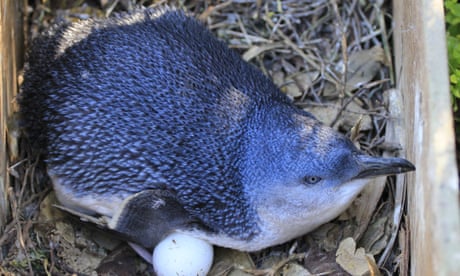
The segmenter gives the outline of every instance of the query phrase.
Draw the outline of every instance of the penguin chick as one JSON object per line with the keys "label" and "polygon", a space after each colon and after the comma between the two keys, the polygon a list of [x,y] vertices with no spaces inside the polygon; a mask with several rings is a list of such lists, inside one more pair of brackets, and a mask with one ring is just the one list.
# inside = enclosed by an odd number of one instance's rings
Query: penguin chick
{"label": "penguin chick", "polygon": [[146,247],[152,247],[166,235],[174,231],[186,233],[216,245],[247,251],[253,251],[281,243],[301,235],[332,219],[343,212],[365,185],[369,177],[407,172],[416,168],[405,159],[372,157],[360,152],[347,138],[316,120],[311,114],[299,109],[265,76],[218,40],[198,21],[173,9],[145,9],[101,20],[93,19],[55,27],[35,41],[30,52],[21,95],[19,99],[22,122],[35,148],[40,149],[59,201],[70,210],[92,216],[105,216],[108,220],[107,227],[124,235],[130,240]]}

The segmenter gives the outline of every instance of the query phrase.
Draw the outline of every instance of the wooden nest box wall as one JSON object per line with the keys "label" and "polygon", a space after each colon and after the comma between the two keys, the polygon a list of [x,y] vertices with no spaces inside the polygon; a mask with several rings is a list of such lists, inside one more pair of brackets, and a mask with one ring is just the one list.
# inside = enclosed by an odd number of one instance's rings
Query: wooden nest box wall
{"label": "wooden nest box wall", "polygon": [[397,88],[401,90],[406,126],[405,130],[407,158],[413,161],[417,168],[417,172],[407,177],[408,196],[408,215],[410,223],[411,271],[412,275],[460,275],[460,239],[458,174],[455,155],[455,143],[449,87],[443,0],[409,0],[407,1],[393,1],[395,71],[397,75]]}
{"label": "wooden nest box wall", "polygon": [[[18,71],[22,68],[24,60],[24,35],[23,22],[24,10],[26,1],[16,1],[0,0],[0,96],[0,233],[3,233],[9,215],[8,190],[10,177],[8,171],[10,165],[8,151],[15,151],[16,146],[8,142],[7,130],[8,128],[8,118],[17,108],[14,102],[14,99],[18,92]],[[9,146],[10,150],[6,147]]]}

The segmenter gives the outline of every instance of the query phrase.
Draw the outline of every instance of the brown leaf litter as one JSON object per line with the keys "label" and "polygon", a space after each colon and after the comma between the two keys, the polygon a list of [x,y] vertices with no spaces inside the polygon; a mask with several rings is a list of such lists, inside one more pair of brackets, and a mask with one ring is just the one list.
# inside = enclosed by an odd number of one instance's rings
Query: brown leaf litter
{"label": "brown leaf litter", "polygon": [[[116,11],[128,10],[141,5],[145,6],[174,5],[197,16],[222,40],[269,76],[300,107],[315,114],[320,120],[351,137],[362,150],[373,155],[392,154],[399,146],[394,133],[387,134],[392,119],[399,114],[397,110],[390,114],[388,105],[398,105],[394,90],[390,43],[391,29],[391,4],[383,1],[290,0],[276,1],[246,0],[211,1],[140,1],[126,0],[72,1],[42,0],[28,7],[29,38],[34,37],[54,21],[73,21],[95,16],[104,17]],[[251,254],[218,248],[211,275],[352,275],[406,274],[408,265],[407,227],[401,219],[404,211],[404,186],[380,177],[366,189],[346,212],[335,220],[320,227],[314,232],[287,243]],[[88,223],[82,222],[54,207],[56,202],[41,164],[37,163],[18,135],[11,135],[10,145],[17,145],[12,153],[10,172],[14,179],[7,195],[12,215],[9,223],[0,236],[0,275],[22,274],[71,275],[153,275],[151,267],[129,250],[123,242]]]}

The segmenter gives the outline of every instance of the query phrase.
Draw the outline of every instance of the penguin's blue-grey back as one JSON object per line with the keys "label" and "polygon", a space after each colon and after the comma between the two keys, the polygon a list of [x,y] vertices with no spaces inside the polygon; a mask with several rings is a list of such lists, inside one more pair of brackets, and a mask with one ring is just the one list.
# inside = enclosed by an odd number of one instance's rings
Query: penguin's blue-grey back
{"label": "penguin's blue-grey back", "polygon": [[145,189],[160,187],[173,191],[188,212],[207,222],[208,227],[218,229],[228,226],[234,232],[229,235],[250,236],[256,230],[251,222],[254,210],[248,205],[241,182],[241,168],[247,139],[243,134],[255,112],[264,105],[285,104],[289,102],[264,75],[249,65],[217,39],[197,21],[179,12],[168,10],[143,10],[102,21],[90,20],[59,27],[37,40],[29,55],[29,67],[26,71],[20,102],[23,119],[29,138],[43,149],[46,162],[53,175],[57,176],[65,187],[72,189],[77,197],[92,194],[103,194],[108,198],[114,194],[124,197]]}

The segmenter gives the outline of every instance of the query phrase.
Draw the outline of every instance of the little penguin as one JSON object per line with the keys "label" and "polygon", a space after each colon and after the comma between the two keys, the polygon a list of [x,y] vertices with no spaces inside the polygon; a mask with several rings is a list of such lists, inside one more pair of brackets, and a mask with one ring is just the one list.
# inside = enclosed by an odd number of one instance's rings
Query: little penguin
{"label": "little penguin", "polygon": [[28,139],[44,161],[59,202],[67,209],[83,216],[104,218],[107,228],[146,248],[152,248],[167,235],[174,232],[184,233],[212,244],[244,251],[255,251],[285,242],[308,232],[339,215],[361,191],[371,177],[403,173],[414,170],[414,165],[402,158],[372,157],[358,150],[348,138],[320,122],[311,114],[297,107],[266,76],[213,36],[205,26],[191,16],[172,8],[157,8],[121,13],[106,19],[94,19],[58,25],[47,31],[35,40],[29,54],[19,101],[22,126]]}

